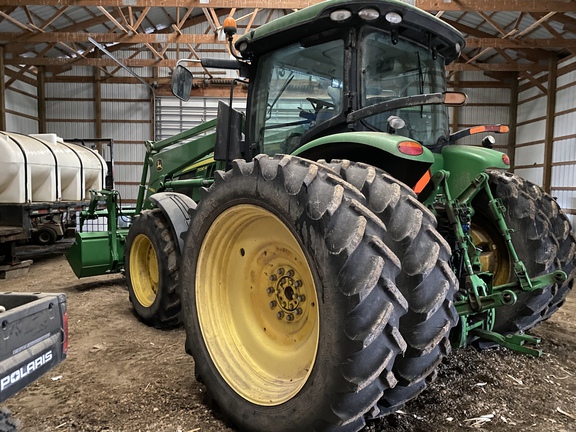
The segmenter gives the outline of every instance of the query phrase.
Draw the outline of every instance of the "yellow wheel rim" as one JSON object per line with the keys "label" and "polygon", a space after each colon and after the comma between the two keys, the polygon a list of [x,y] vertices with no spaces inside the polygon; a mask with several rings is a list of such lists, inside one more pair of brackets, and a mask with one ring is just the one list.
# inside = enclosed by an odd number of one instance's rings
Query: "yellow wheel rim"
{"label": "yellow wheel rim", "polygon": [[159,275],[158,263],[156,253],[152,244],[149,238],[143,234],[138,234],[133,241],[130,252],[130,277],[133,290],[138,302],[144,307],[150,307],[156,299],[158,289]]}
{"label": "yellow wheel rim", "polygon": [[482,218],[482,224],[472,223],[471,230],[472,239],[475,246],[483,251],[480,255],[480,261],[483,271],[491,272],[494,276],[494,286],[505,284],[510,280],[511,270],[511,266],[509,254],[506,245],[496,227],[492,227],[488,225],[488,221]]}
{"label": "yellow wheel rim", "polygon": [[196,272],[196,303],[198,318],[203,338],[211,358],[222,377],[232,389],[246,400],[261,406],[275,406],[290,400],[301,390],[310,375],[316,356],[319,339],[319,309],[314,280],[306,258],[296,238],[279,218],[261,207],[244,204],[232,207],[218,216],[209,229],[201,245]]}

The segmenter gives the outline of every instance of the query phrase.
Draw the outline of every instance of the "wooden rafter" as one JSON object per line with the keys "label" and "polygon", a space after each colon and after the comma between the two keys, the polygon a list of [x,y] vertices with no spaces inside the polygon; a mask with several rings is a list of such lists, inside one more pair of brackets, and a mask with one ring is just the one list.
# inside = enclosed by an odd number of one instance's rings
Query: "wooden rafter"
{"label": "wooden rafter", "polygon": [[[233,8],[252,9],[256,8],[265,9],[300,9],[320,2],[322,0],[280,0],[275,2],[258,0],[209,0],[208,4],[205,0],[164,0],[160,3],[162,7],[200,7],[222,8],[229,9]],[[131,0],[129,3],[125,0],[82,0],[81,5],[86,6],[119,7],[125,7],[128,3],[133,7],[161,6],[157,0]],[[26,0],[26,5],[53,6],[79,6],[78,0]],[[22,6],[21,0],[2,0],[2,6]]]}
{"label": "wooden rafter", "polygon": [[[176,58],[186,57],[198,59],[201,53],[212,52],[227,53],[227,41],[218,38],[224,16],[233,16],[239,24],[239,35],[256,27],[255,18],[259,17],[259,22],[269,22],[277,11],[286,14],[321,0],[279,0],[275,2],[260,0],[164,0],[160,3],[149,0],[81,0],[27,0],[24,6],[21,0],[4,0],[0,8],[0,22],[7,21],[16,26],[18,31],[0,32],[6,65],[24,65],[25,71],[42,66],[50,67],[52,73],[74,65],[99,67],[109,75],[117,73],[117,66],[98,56],[89,42],[89,37],[107,46],[113,53],[130,49],[130,54],[120,54],[119,58],[130,67],[174,67]],[[576,21],[564,12],[576,12],[576,0],[415,0],[416,5],[433,13],[466,34],[467,46],[459,64],[449,66],[450,71],[479,70],[503,76],[515,71],[530,80],[533,73],[546,69],[539,60],[550,57],[551,52],[565,50],[576,54]],[[84,8],[87,18],[80,22],[72,21],[74,8]],[[204,32],[191,33],[185,29],[207,21],[209,28]],[[552,38],[528,38],[532,33],[544,27]],[[483,19],[475,28],[464,24],[474,14]],[[504,23],[500,11],[516,11],[518,15]],[[38,5],[54,7],[52,12],[40,14]],[[10,15],[17,10],[24,12],[27,17],[17,19]],[[561,32],[555,30],[551,22],[563,24]],[[136,58],[139,53],[150,52],[149,58]],[[54,50],[61,50],[63,57],[54,57]],[[487,31],[479,30],[485,23],[490,26]],[[527,26],[526,17],[534,18]],[[66,19],[70,25],[62,25]],[[108,66],[113,72],[106,72]]]}
{"label": "wooden rafter", "polygon": [[[485,39],[493,39],[496,43],[497,38],[490,34],[455,21],[444,18],[445,21],[470,37]],[[542,49],[534,48],[533,49],[531,45],[529,48],[524,47],[521,40],[517,40],[517,45],[513,48],[519,51],[523,51],[528,59],[537,62],[542,58],[548,56],[548,52]],[[516,39],[499,39],[505,41],[509,41],[513,40],[516,41]]]}
{"label": "wooden rafter", "polygon": [[512,11],[535,12],[548,12],[552,11],[561,12],[576,12],[576,2],[572,1],[550,0],[456,0],[452,1],[440,0],[416,0],[416,6],[422,9],[430,11]]}

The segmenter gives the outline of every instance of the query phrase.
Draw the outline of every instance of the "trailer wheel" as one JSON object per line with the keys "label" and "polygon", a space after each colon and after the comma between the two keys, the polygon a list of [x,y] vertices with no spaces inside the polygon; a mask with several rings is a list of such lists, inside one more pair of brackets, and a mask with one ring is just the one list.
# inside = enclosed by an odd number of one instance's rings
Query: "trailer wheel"
{"label": "trailer wheel", "polygon": [[160,209],[144,210],[136,219],[129,230],[125,247],[125,263],[126,277],[130,300],[138,317],[147,324],[159,328],[174,326],[179,324],[181,305],[177,290],[178,284],[178,263],[179,255],[175,239],[164,215]]}
{"label": "trailer wheel", "polygon": [[[556,284],[531,292],[520,293],[516,304],[495,309],[494,331],[505,333],[511,333],[528,330],[553,313],[560,305],[573,284],[574,274],[574,256],[576,245],[573,235],[569,233],[569,223],[556,204],[557,215],[550,218],[541,210],[545,209],[546,194],[540,190],[539,194],[543,198],[538,198],[533,189],[538,187],[512,174],[488,170],[490,187],[495,198],[500,199],[506,208],[504,217],[509,228],[513,230],[511,235],[513,244],[520,259],[524,262],[529,275],[533,277],[561,269],[567,272],[569,278],[561,287]],[[482,192],[473,203],[476,213],[472,221],[472,234],[474,243],[484,251],[481,256],[482,269],[490,271],[494,274],[494,284],[499,285],[516,280],[513,271],[513,264],[505,244],[488,210],[488,197]]]}
{"label": "trailer wheel", "polygon": [[57,240],[57,235],[56,231],[51,228],[47,227],[43,227],[38,230],[35,235],[35,242],[40,245],[46,246],[54,244]]}
{"label": "trailer wheel", "polygon": [[368,208],[378,216],[387,228],[383,241],[399,258],[402,264],[402,271],[396,279],[396,284],[407,300],[410,307],[408,313],[400,319],[400,330],[408,345],[405,355],[397,358],[393,370],[399,382],[394,388],[386,390],[372,416],[383,416],[393,412],[423,391],[429,381],[435,377],[437,366],[451,350],[449,339],[450,331],[459,320],[452,301],[458,289],[458,283],[449,263],[451,255],[450,247],[437,231],[435,217],[418,201],[412,190],[380,169],[367,164],[333,159],[330,163],[322,162],[333,169],[345,180],[360,190],[366,198]]}
{"label": "trailer wheel", "polygon": [[181,287],[187,352],[194,356],[197,378],[206,385],[209,400],[218,405],[228,421],[240,429],[257,432],[320,431],[359,431],[365,424],[364,415],[377,403],[385,390],[397,384],[390,368],[406,346],[398,330],[399,319],[406,311],[406,302],[394,283],[400,270],[398,257],[380,241],[385,232],[381,221],[362,205],[363,196],[340,178],[318,164],[293,156],[268,157],[262,154],[249,163],[239,160],[233,162],[233,169],[225,173],[217,171],[214,184],[204,194],[192,216],[191,227],[187,234],[182,259]]}

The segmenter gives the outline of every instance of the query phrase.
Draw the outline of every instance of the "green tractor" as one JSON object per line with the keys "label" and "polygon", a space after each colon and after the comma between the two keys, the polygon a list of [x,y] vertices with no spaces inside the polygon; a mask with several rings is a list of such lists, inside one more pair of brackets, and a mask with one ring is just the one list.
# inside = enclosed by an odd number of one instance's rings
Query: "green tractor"
{"label": "green tractor", "polygon": [[[447,108],[465,103],[465,94],[446,91],[445,66],[457,58],[465,42],[460,33],[435,17],[409,5],[393,0],[329,0],[293,13],[250,31],[233,42],[235,24],[228,19],[224,25],[235,60],[203,60],[203,66],[238,70],[249,86],[246,114],[232,108],[234,84],[228,104],[221,102],[217,119],[165,140],[148,143],[136,209],[119,209],[116,191],[95,191],[91,205],[81,218],[108,217],[108,232],[80,232],[67,257],[78,277],[125,270],[130,299],[140,320],[161,328],[184,323],[187,352],[194,356],[197,379],[206,385],[208,395],[233,425],[245,431],[359,431],[368,420],[392,413],[423,390],[452,346],[461,347],[476,343],[495,343],[538,356],[524,332],[548,317],[561,305],[573,284],[576,241],[569,222],[554,199],[533,184],[505,171],[509,166],[508,156],[491,149],[489,137],[479,146],[456,145],[456,140],[481,132],[506,132],[505,126],[483,126],[449,134]],[[193,75],[181,64],[174,70],[172,88],[178,98],[189,98]],[[117,227],[119,216],[133,215],[130,228]],[[96,210],[103,200],[108,209]]]}

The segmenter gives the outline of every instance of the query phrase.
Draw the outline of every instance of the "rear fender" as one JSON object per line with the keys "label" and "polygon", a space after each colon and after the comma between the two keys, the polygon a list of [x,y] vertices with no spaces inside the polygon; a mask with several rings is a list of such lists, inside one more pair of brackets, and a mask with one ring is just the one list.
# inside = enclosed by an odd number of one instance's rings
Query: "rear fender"
{"label": "rear fender", "polygon": [[150,196],[150,200],[163,212],[170,224],[173,236],[179,249],[179,253],[182,253],[184,245],[184,235],[188,230],[190,223],[190,218],[189,209],[196,209],[196,203],[189,197],[183,194],[172,192],[162,192]]}
{"label": "rear fender", "polygon": [[490,168],[497,169],[510,169],[508,155],[498,151],[482,147],[459,145],[451,145],[443,148],[441,156],[434,165],[432,174],[440,169],[443,169],[449,172],[448,184],[452,198],[457,198],[470,184],[479,174]]}
{"label": "rear fender", "polygon": [[326,136],[312,141],[294,151],[292,154],[312,160],[325,159],[329,161],[333,159],[346,159],[358,162],[363,162],[380,168],[410,187],[414,187],[417,183],[428,171],[435,159],[431,151],[422,146],[416,147],[418,154],[410,155],[402,153],[399,149],[399,143],[408,142],[412,144],[418,143],[402,136],[378,132],[346,132]]}

